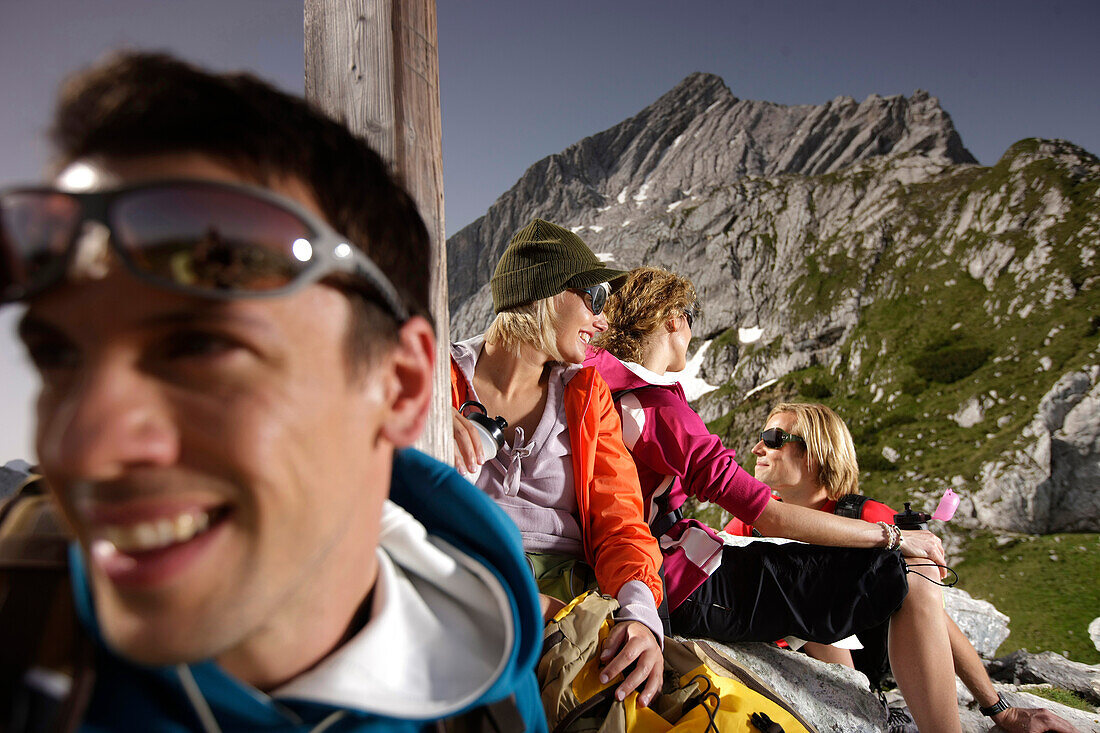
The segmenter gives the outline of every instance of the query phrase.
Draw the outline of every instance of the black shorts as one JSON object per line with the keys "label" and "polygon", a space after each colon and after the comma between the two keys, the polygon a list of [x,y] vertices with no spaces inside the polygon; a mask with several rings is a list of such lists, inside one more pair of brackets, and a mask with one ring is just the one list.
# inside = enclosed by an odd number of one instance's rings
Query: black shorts
{"label": "black shorts", "polygon": [[890,617],[901,605],[908,591],[905,562],[899,552],[876,549],[841,548],[791,543],[753,542],[745,546],[725,546],[720,567],[694,593],[670,613],[673,633],[683,636],[711,638],[721,642],[772,641],[791,635],[809,641],[831,643],[862,631],[874,629],[880,635]]}

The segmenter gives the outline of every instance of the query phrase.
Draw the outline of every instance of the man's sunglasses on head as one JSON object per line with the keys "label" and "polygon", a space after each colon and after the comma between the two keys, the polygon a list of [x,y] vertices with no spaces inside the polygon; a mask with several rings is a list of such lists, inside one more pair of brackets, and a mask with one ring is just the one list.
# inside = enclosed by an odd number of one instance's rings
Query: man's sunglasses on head
{"label": "man's sunglasses on head", "polygon": [[761,432],[760,437],[761,442],[768,448],[773,449],[778,449],[789,442],[799,442],[805,444],[804,438],[790,434],[779,428],[770,428]]}
{"label": "man's sunglasses on head", "polygon": [[584,293],[583,297],[586,305],[594,315],[600,315],[604,309],[611,293],[611,289],[608,282],[604,282],[597,285],[585,288],[575,288],[574,290],[579,293]]}
{"label": "man's sunglasses on head", "polygon": [[96,233],[100,235],[98,258],[109,245],[132,274],[149,285],[201,297],[225,299],[284,295],[335,274],[356,280],[400,323],[408,319],[408,312],[390,281],[374,262],[310,211],[294,201],[261,188],[231,183],[182,180],[143,183],[94,193],[70,193],[47,187],[14,188],[0,192],[0,303],[26,299],[62,281],[85,246],[80,242]]}

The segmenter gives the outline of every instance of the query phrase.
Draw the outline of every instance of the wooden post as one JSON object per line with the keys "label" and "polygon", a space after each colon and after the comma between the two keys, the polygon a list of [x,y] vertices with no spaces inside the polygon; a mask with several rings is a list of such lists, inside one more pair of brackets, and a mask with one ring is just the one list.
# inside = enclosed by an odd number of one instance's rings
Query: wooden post
{"label": "wooden post", "polygon": [[434,0],[304,0],[305,53],[305,96],[367,140],[393,167],[416,202],[432,237],[431,306],[438,341],[433,400],[427,427],[416,447],[450,464],[454,460],[450,413],[449,341],[442,164],[442,138],[438,72],[436,9]]}

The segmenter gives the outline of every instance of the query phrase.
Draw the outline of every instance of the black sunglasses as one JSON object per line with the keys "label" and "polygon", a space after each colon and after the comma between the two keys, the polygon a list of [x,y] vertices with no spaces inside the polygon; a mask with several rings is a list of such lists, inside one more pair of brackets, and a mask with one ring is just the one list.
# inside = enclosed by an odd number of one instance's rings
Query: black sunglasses
{"label": "black sunglasses", "polygon": [[774,449],[778,449],[789,442],[799,442],[805,444],[804,438],[790,434],[777,427],[764,430],[760,434],[760,440],[767,448]]}
{"label": "black sunglasses", "polygon": [[576,292],[584,294],[584,300],[586,305],[594,315],[600,315],[604,309],[611,292],[610,286],[608,282],[604,282],[597,285],[585,288],[574,288]]}
{"label": "black sunglasses", "polygon": [[689,329],[693,327],[694,322],[697,317],[699,310],[699,305],[696,303],[684,308],[683,314],[687,322]]}
{"label": "black sunglasses", "polygon": [[218,299],[283,295],[330,276],[341,275],[357,280],[401,323],[408,319],[408,312],[391,282],[372,260],[314,214],[296,202],[261,188],[239,184],[189,180],[171,180],[145,183],[92,193],[71,193],[47,187],[14,188],[0,192],[0,303],[17,301],[35,295],[64,279],[75,257],[82,255],[80,243],[98,230],[101,237],[96,257],[109,245],[132,274],[149,285],[197,296]]}

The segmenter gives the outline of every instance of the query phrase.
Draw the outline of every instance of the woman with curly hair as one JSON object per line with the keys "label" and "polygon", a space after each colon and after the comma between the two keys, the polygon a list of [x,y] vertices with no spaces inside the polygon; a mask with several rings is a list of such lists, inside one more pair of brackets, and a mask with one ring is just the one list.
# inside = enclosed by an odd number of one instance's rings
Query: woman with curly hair
{"label": "woman with curly hair", "polygon": [[[952,673],[950,648],[939,589],[929,581],[907,583],[907,572],[927,574],[927,568],[907,567],[908,557],[945,564],[941,542],[928,531],[908,531],[822,513],[773,500],[768,486],[748,474],[690,407],[673,372],[684,369],[692,326],[699,313],[696,291],[688,279],[657,268],[636,268],[607,304],[609,327],[597,340],[585,363],[598,369],[616,397],[626,443],[637,464],[650,527],[661,543],[673,632],[725,641],[769,641],[788,636],[827,644],[888,622],[892,671],[921,730],[960,731]],[[769,537],[794,539],[813,544],[753,541],[727,546],[712,528],[682,515],[681,507],[689,496],[716,504]],[[763,432],[761,440],[785,467],[805,464],[802,437],[774,426]]]}

